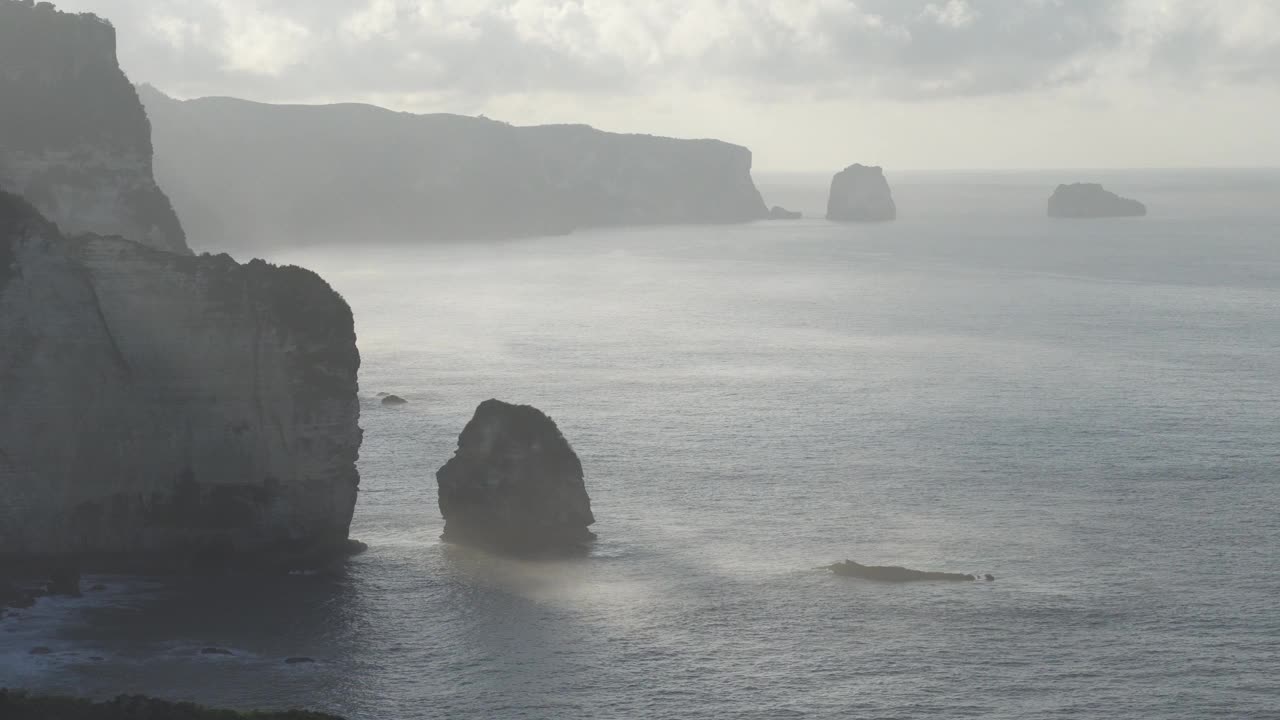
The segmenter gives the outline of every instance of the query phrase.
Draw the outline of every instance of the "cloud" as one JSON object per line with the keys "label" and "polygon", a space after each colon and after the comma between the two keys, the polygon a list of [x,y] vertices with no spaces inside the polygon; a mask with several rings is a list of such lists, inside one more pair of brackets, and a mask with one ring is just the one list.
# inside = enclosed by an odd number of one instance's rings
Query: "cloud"
{"label": "cloud", "polygon": [[760,96],[944,98],[1044,92],[1122,76],[1134,82],[1251,84],[1280,82],[1280,5],[1271,0],[646,0],[99,0],[68,0],[63,7],[102,13],[118,26],[123,60],[135,77],[184,94],[255,94],[276,99],[353,98],[401,94],[480,98],[530,93],[629,94],[676,88]]}
{"label": "cloud", "polygon": [[270,13],[242,0],[220,0],[215,4],[221,14],[223,26],[219,49],[225,61],[225,70],[239,72],[277,77],[298,64],[310,53],[311,30],[284,14]]}
{"label": "cloud", "polygon": [[931,20],[940,25],[960,29],[972,25],[976,16],[976,11],[963,0],[950,0],[943,5],[932,3],[926,5],[920,16],[924,19]]}

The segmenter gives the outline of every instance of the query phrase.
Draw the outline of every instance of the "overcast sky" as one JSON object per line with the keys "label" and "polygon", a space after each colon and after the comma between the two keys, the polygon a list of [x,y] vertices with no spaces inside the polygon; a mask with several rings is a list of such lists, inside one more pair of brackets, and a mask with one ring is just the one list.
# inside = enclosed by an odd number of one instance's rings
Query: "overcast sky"
{"label": "overcast sky", "polygon": [[1280,0],[63,0],[60,9],[97,12],[117,25],[121,63],[135,82],[149,82],[177,97],[228,95],[272,102],[362,101],[414,112],[480,113],[517,123],[584,122],[609,130],[720,138],[751,147],[758,170],[831,170],[856,161],[906,168],[1280,166]]}

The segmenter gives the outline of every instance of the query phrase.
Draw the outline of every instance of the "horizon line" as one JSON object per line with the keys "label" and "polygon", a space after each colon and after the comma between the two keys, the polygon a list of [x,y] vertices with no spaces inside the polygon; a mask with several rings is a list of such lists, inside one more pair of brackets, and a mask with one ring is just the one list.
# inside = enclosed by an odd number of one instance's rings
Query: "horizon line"
{"label": "horizon line", "polygon": [[[1187,171],[1271,171],[1280,172],[1280,165],[1213,165],[1191,166],[1045,166],[1001,167],[894,167],[882,164],[885,172],[926,172],[949,173],[977,172],[998,173],[1067,172],[1164,172]],[[752,174],[800,175],[807,174],[832,174],[840,169],[786,169],[752,168]]]}

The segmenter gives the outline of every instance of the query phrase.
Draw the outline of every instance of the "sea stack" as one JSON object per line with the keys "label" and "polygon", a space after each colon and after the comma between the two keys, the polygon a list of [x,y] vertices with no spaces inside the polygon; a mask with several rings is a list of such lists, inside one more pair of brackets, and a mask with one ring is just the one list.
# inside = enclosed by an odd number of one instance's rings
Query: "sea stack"
{"label": "sea stack", "polygon": [[527,555],[568,554],[583,551],[596,536],[587,529],[594,522],[580,461],[551,418],[532,406],[511,404],[493,399],[481,403],[460,435],[456,454],[436,473],[439,489],[439,506],[446,523],[442,538],[447,541],[475,545],[509,554]]}
{"label": "sea stack", "polygon": [[896,220],[896,206],[882,168],[853,164],[834,176],[831,185],[826,219],[837,222],[880,222]]}
{"label": "sea stack", "polygon": [[1048,216],[1059,218],[1100,218],[1145,216],[1147,212],[1145,205],[1137,200],[1121,197],[1104,189],[1101,184],[1093,183],[1060,184],[1048,201]]}

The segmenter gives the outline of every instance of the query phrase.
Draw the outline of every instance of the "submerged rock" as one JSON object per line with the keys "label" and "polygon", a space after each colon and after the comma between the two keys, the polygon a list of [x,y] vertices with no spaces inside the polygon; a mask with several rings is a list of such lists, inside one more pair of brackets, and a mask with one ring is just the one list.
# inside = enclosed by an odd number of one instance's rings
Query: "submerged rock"
{"label": "submerged rock", "polygon": [[26,609],[35,605],[38,596],[43,595],[43,591],[32,591],[29,587],[25,587],[13,581],[0,578],[0,608]]}
{"label": "submerged rock", "polygon": [[780,206],[772,206],[768,214],[769,219],[776,220],[794,220],[802,218],[802,213],[798,211],[792,211]]}
{"label": "submerged rock", "polygon": [[215,647],[205,647],[200,650],[200,655],[208,655],[231,656],[235,654],[231,651],[223,648]]}
{"label": "submerged rock", "polygon": [[36,596],[30,593],[23,593],[9,599],[6,604],[11,608],[16,609],[25,609],[33,607],[36,603]]}
{"label": "submerged rock", "polygon": [[888,582],[928,581],[932,580],[951,581],[972,581],[976,579],[974,575],[954,573],[920,571],[897,566],[865,566],[850,560],[827,566],[834,574],[841,576]]}
{"label": "submerged rock", "polygon": [[396,395],[389,394],[382,397],[381,404],[384,406],[398,406],[408,404],[408,401]]}
{"label": "submerged rock", "polygon": [[896,206],[881,167],[854,164],[837,173],[832,180],[828,202],[827,219],[838,222],[880,222],[896,220]]}
{"label": "submerged rock", "polygon": [[481,403],[459,437],[457,453],[437,472],[440,510],[446,522],[443,540],[478,545],[513,554],[563,553],[583,550],[596,536],[587,529],[594,522],[580,461],[551,418],[534,407],[489,400]]}
{"label": "submerged rock", "polygon": [[1145,216],[1147,212],[1145,205],[1139,201],[1122,197],[1104,189],[1101,184],[1093,183],[1060,184],[1048,201],[1048,213],[1049,217],[1068,218],[1093,218]]}
{"label": "submerged rock", "polygon": [[195,704],[174,702],[133,695],[121,695],[113,699],[100,702],[85,699],[51,696],[37,696],[18,691],[0,689],[0,718],[11,720],[142,720],[342,720],[337,716],[301,710],[246,712],[206,708]]}
{"label": "submerged rock", "polygon": [[285,659],[284,663],[290,665],[303,664],[310,664],[316,662],[313,658],[308,657],[290,657]]}
{"label": "submerged rock", "polygon": [[72,565],[56,569],[51,575],[51,578],[46,588],[50,595],[58,595],[74,597],[80,597],[82,593],[80,589],[80,571]]}

